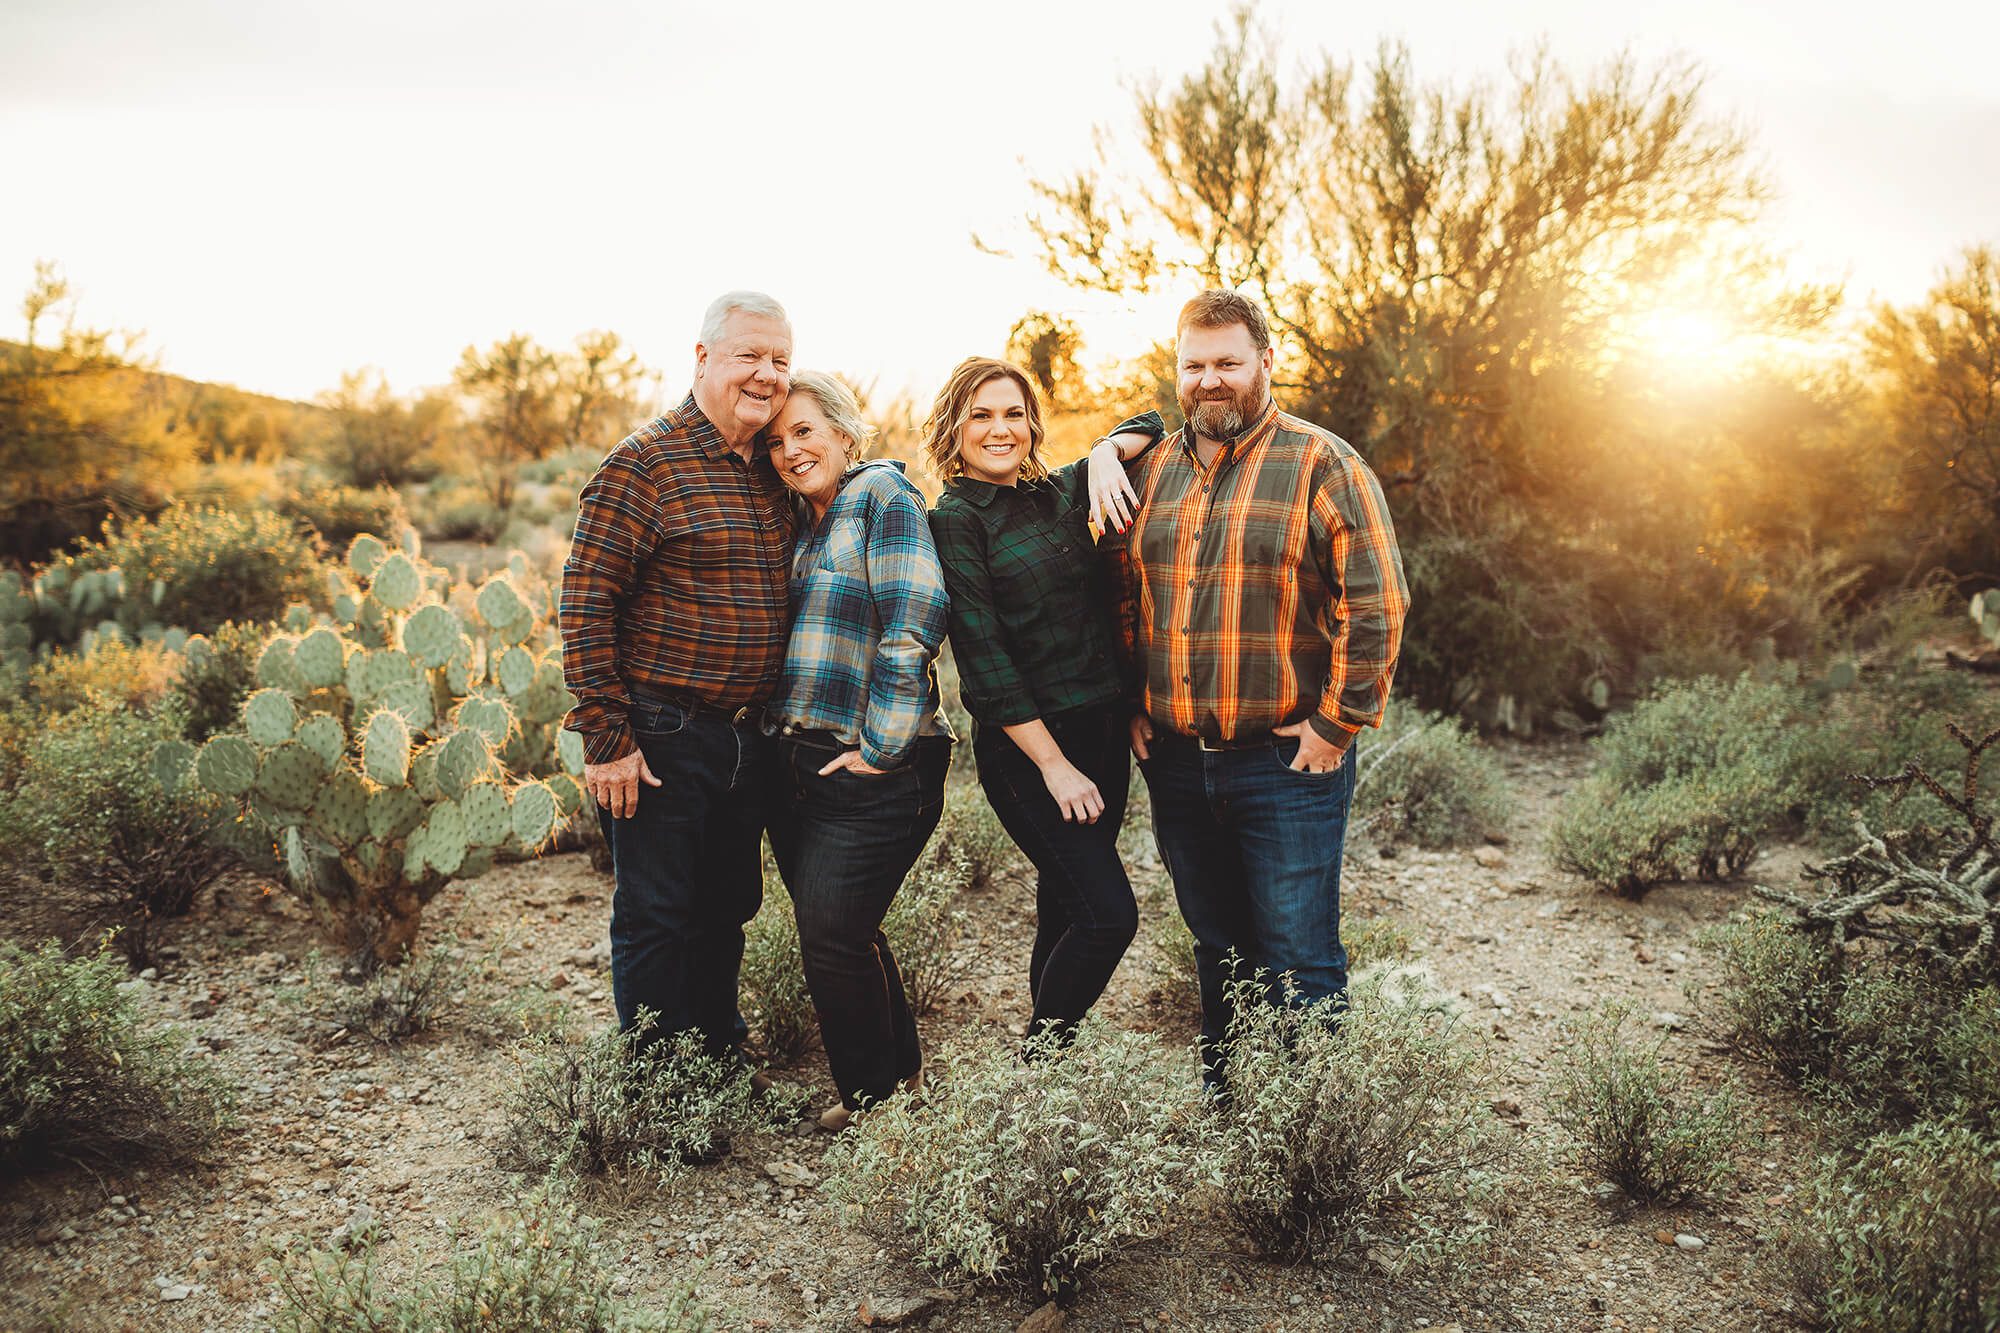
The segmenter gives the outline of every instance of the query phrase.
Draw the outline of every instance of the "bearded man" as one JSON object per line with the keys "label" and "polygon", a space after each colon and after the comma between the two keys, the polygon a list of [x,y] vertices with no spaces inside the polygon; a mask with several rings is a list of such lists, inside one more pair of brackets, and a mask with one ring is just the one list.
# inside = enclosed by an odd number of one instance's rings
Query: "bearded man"
{"label": "bearded man", "polygon": [[[1264,311],[1236,292],[1210,290],[1187,302],[1178,321],[1178,401],[1186,421],[1179,434],[1127,465],[1139,508],[1124,532],[1107,532],[1102,547],[1119,571],[1121,630],[1132,703],[1131,743],[1149,788],[1156,841],[1194,940],[1202,1003],[1203,1079],[1214,1092],[1225,1087],[1232,967],[1265,972],[1271,1001],[1343,1007],[1348,976],[1338,927],[1341,860],[1355,777],[1354,736],[1381,723],[1410,599],[1387,507],[1377,478],[1349,444],[1316,425],[1277,410],[1269,393],[1273,354]],[[1159,436],[1164,427],[1150,412],[1116,428]]]}

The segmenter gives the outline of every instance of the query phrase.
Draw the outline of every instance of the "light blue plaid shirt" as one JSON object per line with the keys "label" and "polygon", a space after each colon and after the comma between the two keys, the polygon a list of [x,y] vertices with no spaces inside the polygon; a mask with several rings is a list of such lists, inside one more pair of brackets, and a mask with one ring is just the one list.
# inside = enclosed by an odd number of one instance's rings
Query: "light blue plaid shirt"
{"label": "light blue plaid shirt", "polygon": [[825,517],[815,525],[803,525],[794,546],[791,585],[792,627],[771,715],[796,727],[825,730],[860,748],[862,761],[881,769],[904,763],[919,736],[951,733],[940,711],[941,699],[933,665],[948,629],[948,598],[922,495],[904,475],[901,461],[877,460],[860,463],[847,474]]}

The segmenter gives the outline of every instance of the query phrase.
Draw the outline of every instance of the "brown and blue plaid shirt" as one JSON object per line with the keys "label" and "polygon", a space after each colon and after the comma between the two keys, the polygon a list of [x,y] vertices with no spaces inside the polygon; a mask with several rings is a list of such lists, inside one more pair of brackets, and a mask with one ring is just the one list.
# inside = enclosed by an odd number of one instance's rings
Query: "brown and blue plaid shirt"
{"label": "brown and blue plaid shirt", "polygon": [[[1308,718],[1321,737],[1344,748],[1360,728],[1381,724],[1410,599],[1386,501],[1374,475],[1352,446],[1320,428],[1271,407],[1203,468],[1188,426],[1127,466],[1141,501],[1137,517],[1125,534],[1107,533],[1101,545],[1119,572],[1121,644],[1135,701],[1158,725],[1220,741],[1248,737]],[[1158,413],[1146,413],[1113,429],[1163,433]]]}
{"label": "brown and blue plaid shirt", "polygon": [[767,701],[779,680],[786,648],[792,512],[785,491],[761,450],[746,465],[688,396],[678,407],[635,432],[612,450],[580,495],[578,520],[564,573],[559,609],[566,685],[579,699],[564,726],[582,734],[590,763],[620,759],[635,747],[627,718],[633,689],[730,708]]}

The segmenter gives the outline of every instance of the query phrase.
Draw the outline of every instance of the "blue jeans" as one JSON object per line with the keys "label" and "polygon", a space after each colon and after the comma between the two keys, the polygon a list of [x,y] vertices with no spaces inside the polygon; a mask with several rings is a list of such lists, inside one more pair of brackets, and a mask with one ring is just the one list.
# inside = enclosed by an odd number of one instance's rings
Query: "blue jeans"
{"label": "blue jeans", "polygon": [[758,912],[762,898],[760,841],[764,823],[760,797],[772,759],[772,744],[751,720],[733,724],[726,715],[703,711],[693,717],[677,702],[636,701],[628,716],[645,763],[661,786],[640,785],[637,813],[618,820],[599,806],[599,820],[612,853],[615,882],[610,933],[614,998],[621,1029],[630,1030],[641,1007],[657,1012],[658,1024],[648,1041],[694,1031],[709,1055],[727,1055],[748,1035],[738,1004],[738,981],[744,946],[743,926]]}
{"label": "blue jeans", "polygon": [[769,821],[774,858],[794,903],[804,975],[815,1006],[830,1072],[844,1105],[853,1110],[884,1099],[922,1068],[917,1028],[894,956],[880,927],[895,894],[940,821],[951,746],[947,737],[920,739],[904,765],[877,776],[842,770],[823,777],[818,772],[842,747],[780,739],[781,759],[772,788]]}
{"label": "blue jeans", "polygon": [[1201,1044],[1203,1081],[1218,1091],[1226,1081],[1226,1039],[1232,1015],[1230,957],[1235,954],[1246,978],[1260,968],[1268,974],[1266,995],[1275,1003],[1286,1001],[1280,976],[1290,974],[1293,1003],[1346,1003],[1346,955],[1339,936],[1339,880],[1356,767],[1352,745],[1339,768],[1325,775],[1290,770],[1299,742],[1293,737],[1271,737],[1271,744],[1216,751],[1202,750],[1192,738],[1161,731],[1140,767],[1149,786],[1156,843],[1172,880],[1180,910],[1193,935],[1202,1006]]}
{"label": "blue jeans", "polygon": [[1051,715],[1042,719],[1067,760],[1097,785],[1106,807],[1094,825],[1066,821],[1035,764],[1000,727],[979,727],[974,741],[979,780],[1001,824],[1037,869],[1037,931],[1030,962],[1031,1032],[1053,1026],[1065,1041],[1102,993],[1137,931],[1135,897],[1116,845],[1127,802],[1131,763],[1122,709],[1107,707]]}

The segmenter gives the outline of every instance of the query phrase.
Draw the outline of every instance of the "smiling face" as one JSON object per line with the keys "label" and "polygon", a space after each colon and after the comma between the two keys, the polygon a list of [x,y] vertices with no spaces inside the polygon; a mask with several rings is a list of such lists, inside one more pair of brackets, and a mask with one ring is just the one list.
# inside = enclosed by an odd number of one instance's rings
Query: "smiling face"
{"label": "smiling face", "polygon": [[697,344],[694,395],[697,406],[733,447],[755,438],[785,403],[789,385],[792,348],[792,332],[785,320],[739,311],[730,313],[713,345]]}
{"label": "smiling face", "polygon": [[1190,324],[1182,330],[1179,341],[1177,399],[1184,416],[1195,425],[1196,434],[1219,442],[1233,438],[1261,414],[1268,400],[1272,352],[1269,348],[1259,351],[1248,327],[1238,322],[1208,329]]}
{"label": "smiling face", "polygon": [[980,385],[973,394],[960,435],[959,455],[964,476],[1002,486],[1016,485],[1032,444],[1028,407],[1021,387],[1009,376],[997,375]]}
{"label": "smiling face", "polygon": [[852,441],[829,425],[822,410],[811,394],[802,391],[789,397],[766,436],[771,442],[771,462],[785,485],[810,503],[815,513],[822,516],[837,492],[852,451]]}

